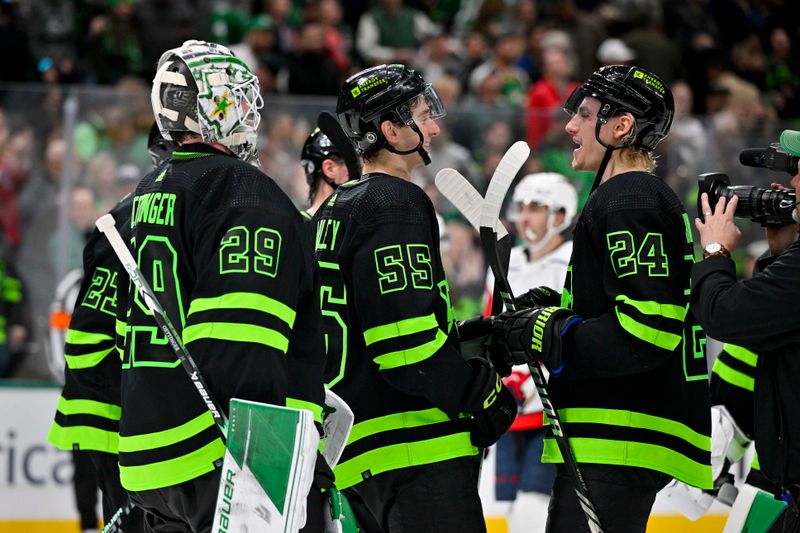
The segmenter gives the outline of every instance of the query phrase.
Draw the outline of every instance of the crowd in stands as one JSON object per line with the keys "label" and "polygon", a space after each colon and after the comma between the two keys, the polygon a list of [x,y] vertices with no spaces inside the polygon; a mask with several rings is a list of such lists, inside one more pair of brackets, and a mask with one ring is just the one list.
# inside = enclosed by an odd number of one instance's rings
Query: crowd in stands
{"label": "crowd in stands", "polygon": [[[415,177],[445,217],[448,243],[444,252],[457,312],[461,318],[479,310],[485,273],[476,234],[437,193],[432,181],[439,168],[453,167],[465,174],[482,192],[506,149],[517,139],[526,139],[534,153],[524,171],[559,171],[574,180],[584,200],[592,177],[571,171],[571,142],[562,130],[566,121],[561,106],[578,81],[603,64],[636,64],[657,73],[671,86],[677,108],[670,137],[659,146],[659,172],[693,210],[696,175],[706,171],[726,172],[735,183],[765,186],[779,178],[766,170],[742,168],[737,153],[745,147],[765,147],[786,127],[798,128],[800,111],[800,3],[790,0],[141,0],[1,0],[0,35],[5,64],[0,71],[0,240],[2,252],[0,283],[8,270],[19,273],[26,311],[13,338],[15,351],[36,353],[29,364],[9,356],[0,361],[0,374],[40,377],[50,303],[58,280],[80,264],[82,240],[96,218],[133,187],[150,166],[145,140],[152,121],[148,88],[160,53],[193,37],[228,44],[258,75],[265,99],[259,152],[261,165],[303,208],[308,192],[299,159],[300,149],[320,110],[333,108],[340,85],[348,75],[374,63],[399,62],[414,66],[436,85],[448,109],[441,134],[432,141],[433,162]],[[757,225],[749,233],[750,241],[760,238]]]}

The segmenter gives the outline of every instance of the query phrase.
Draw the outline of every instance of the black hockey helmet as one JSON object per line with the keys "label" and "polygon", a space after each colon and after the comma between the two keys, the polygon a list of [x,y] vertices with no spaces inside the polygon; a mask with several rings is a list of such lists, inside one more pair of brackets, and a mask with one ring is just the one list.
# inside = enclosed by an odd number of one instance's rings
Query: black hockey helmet
{"label": "black hockey helmet", "polygon": [[[446,113],[444,106],[435,88],[424,80],[418,72],[400,64],[384,64],[361,71],[346,80],[340,92],[336,110],[340,123],[359,151],[365,154],[373,153],[382,148],[401,155],[406,155],[416,152],[420,153],[425,163],[430,164],[430,157],[423,147],[423,136],[413,118],[412,105],[419,98],[423,98],[430,108],[429,118],[434,120],[443,117]],[[410,150],[399,151],[387,143],[380,129],[380,123],[385,120],[390,120],[399,124],[411,127],[420,136],[418,146]]]}
{"label": "black hockey helmet", "polygon": [[593,73],[582,86],[574,90],[563,108],[570,116],[574,115],[585,97],[594,97],[601,101],[601,106],[598,114],[597,141],[605,145],[599,138],[600,126],[620,112],[630,112],[635,119],[635,139],[632,147],[644,149],[649,152],[653,151],[660,141],[666,137],[670,129],[674,113],[674,101],[670,90],[662,80],[654,74],[636,66],[614,65],[601,68]]}
{"label": "black hockey helmet", "polygon": [[307,138],[302,148],[301,155],[301,163],[305,172],[308,185],[312,186],[317,179],[321,178],[330,184],[335,187],[332,183],[328,181],[322,172],[322,166],[325,159],[330,159],[341,160],[340,154],[328,137],[317,128]]}

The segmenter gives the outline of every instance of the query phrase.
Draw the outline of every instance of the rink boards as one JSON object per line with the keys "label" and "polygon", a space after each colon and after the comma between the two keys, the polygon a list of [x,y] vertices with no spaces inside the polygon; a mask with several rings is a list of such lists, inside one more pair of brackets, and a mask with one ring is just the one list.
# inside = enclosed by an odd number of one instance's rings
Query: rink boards
{"label": "rink boards", "polygon": [[[75,503],[71,485],[72,467],[69,452],[59,451],[49,444],[46,439],[60,392],[60,387],[41,384],[19,384],[7,381],[0,381],[0,481],[0,533],[79,533]],[[721,532],[726,518],[724,506],[711,508],[717,512],[705,516],[696,522],[691,522],[673,512],[667,505],[657,500],[648,528],[648,533],[697,532]],[[495,501],[492,474],[494,470],[493,454],[489,453],[480,487],[489,533],[507,533],[507,527],[503,516],[507,504]]]}

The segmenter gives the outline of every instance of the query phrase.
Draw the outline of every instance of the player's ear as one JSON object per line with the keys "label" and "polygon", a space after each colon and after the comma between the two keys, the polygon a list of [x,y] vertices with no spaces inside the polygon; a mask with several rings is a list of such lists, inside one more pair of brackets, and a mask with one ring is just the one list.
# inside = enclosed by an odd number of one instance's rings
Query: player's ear
{"label": "player's ear", "polygon": [[635,124],[635,120],[630,113],[623,113],[613,118],[615,119],[614,130],[614,135],[619,139],[624,138],[631,130]]}
{"label": "player's ear", "polygon": [[398,126],[390,120],[385,120],[381,122],[380,128],[383,135],[389,142],[393,144],[397,140],[398,132]]}

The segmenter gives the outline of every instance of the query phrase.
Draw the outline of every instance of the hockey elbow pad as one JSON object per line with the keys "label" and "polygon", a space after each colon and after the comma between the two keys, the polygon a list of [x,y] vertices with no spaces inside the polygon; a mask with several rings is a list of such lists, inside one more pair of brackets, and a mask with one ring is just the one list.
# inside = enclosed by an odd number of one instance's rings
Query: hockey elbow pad
{"label": "hockey elbow pad", "polygon": [[517,413],[517,404],[512,394],[503,384],[499,376],[491,366],[487,360],[480,358],[473,358],[466,361],[472,366],[474,374],[473,382],[466,395],[463,411],[471,415],[470,435],[472,444],[479,447],[488,447],[495,443],[500,437],[512,425]]}

